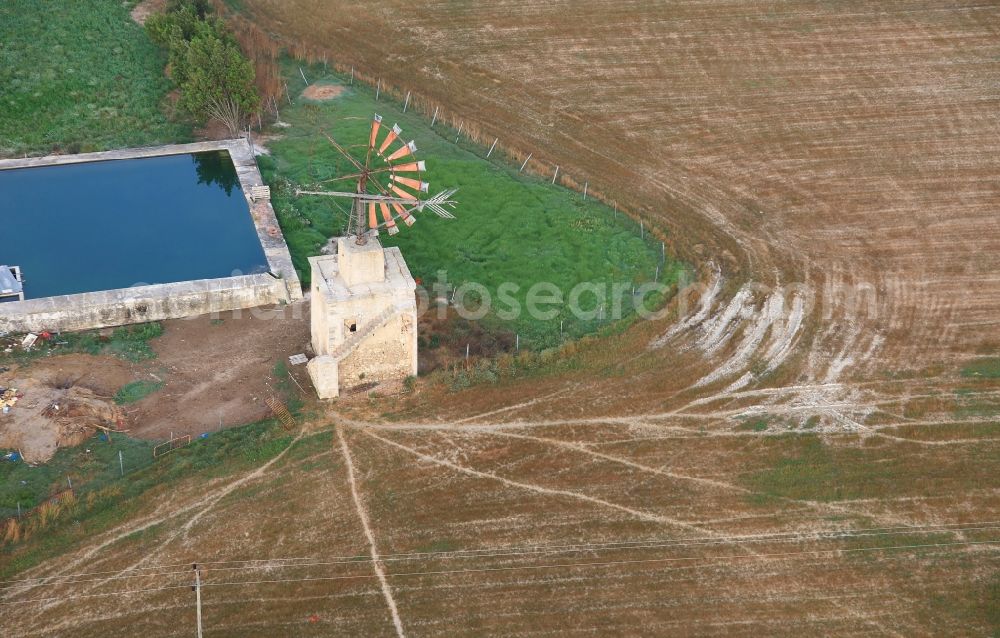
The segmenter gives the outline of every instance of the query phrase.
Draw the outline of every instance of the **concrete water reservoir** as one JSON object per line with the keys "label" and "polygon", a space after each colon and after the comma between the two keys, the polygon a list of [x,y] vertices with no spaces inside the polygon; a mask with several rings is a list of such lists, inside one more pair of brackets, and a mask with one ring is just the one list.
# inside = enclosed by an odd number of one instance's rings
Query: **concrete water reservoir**
{"label": "concrete water reservoir", "polygon": [[0,331],[73,330],[195,315],[290,301],[302,297],[299,282],[267,195],[260,192],[261,178],[248,143],[243,140],[214,142],[18,160],[0,160],[0,263],[20,266],[25,300],[0,303]]}

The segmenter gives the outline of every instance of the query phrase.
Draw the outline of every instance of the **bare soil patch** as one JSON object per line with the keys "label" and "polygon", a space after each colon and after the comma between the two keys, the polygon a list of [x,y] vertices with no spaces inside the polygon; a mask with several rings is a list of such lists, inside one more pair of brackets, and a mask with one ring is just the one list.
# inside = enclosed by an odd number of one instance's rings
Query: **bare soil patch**
{"label": "bare soil patch", "polygon": [[101,366],[101,358],[84,355],[69,355],[44,361],[28,370],[14,368],[0,375],[0,388],[15,389],[20,399],[6,414],[0,416],[0,448],[18,450],[29,463],[45,462],[53,456],[58,448],[80,444],[92,435],[98,427],[118,429],[126,426],[126,413],[110,399],[119,382],[122,386],[131,375],[123,361],[113,361]]}
{"label": "bare soil patch", "polygon": [[143,0],[134,7],[131,13],[132,19],[138,24],[143,25],[150,16],[154,14],[163,12],[167,4],[167,0]]}
{"label": "bare soil patch", "polygon": [[[0,417],[0,447],[20,449],[30,461],[45,461],[55,453],[56,448],[78,444],[94,433],[95,425],[126,428],[131,436],[156,440],[184,434],[194,435],[261,420],[271,415],[263,399],[277,393],[274,367],[293,354],[305,352],[309,342],[308,305],[298,304],[278,309],[256,309],[215,318],[208,316],[164,322],[165,334],[150,343],[158,358],[140,363],[129,363],[109,355],[96,356],[73,354],[45,358],[0,374],[0,387],[14,387],[26,396],[5,416]],[[119,389],[133,381],[163,382],[163,387],[135,403],[119,408],[112,399]],[[304,365],[290,370],[303,387],[310,388]],[[77,407],[43,415],[43,410],[54,404]]]}
{"label": "bare soil patch", "polygon": [[306,99],[318,101],[327,101],[332,100],[340,96],[344,90],[342,86],[334,85],[329,85],[315,84],[308,87],[302,92],[301,96]]}
{"label": "bare soil patch", "polygon": [[[171,434],[196,434],[251,422],[270,416],[270,411],[264,403],[265,397],[276,392],[273,372],[276,364],[294,354],[304,352],[309,343],[308,305],[297,304],[282,309],[245,311],[241,313],[226,313],[221,319],[208,316],[165,322],[166,333],[152,343],[158,358],[147,366],[165,381],[164,388],[135,404],[136,411],[130,415],[132,435],[144,438],[167,438]],[[303,366],[293,371],[303,386],[309,382]]]}

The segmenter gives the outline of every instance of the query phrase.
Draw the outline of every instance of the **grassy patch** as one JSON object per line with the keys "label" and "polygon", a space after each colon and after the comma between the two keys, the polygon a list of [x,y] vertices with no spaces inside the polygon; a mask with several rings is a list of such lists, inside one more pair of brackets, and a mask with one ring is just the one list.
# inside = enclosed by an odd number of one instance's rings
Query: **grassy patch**
{"label": "grassy patch", "polygon": [[134,403],[157,391],[163,387],[164,383],[155,381],[139,380],[127,384],[118,390],[113,397],[116,404],[123,405]]}
{"label": "grassy patch", "polygon": [[[659,282],[673,283],[681,266],[670,260],[661,265],[660,245],[624,216],[589,198],[536,177],[523,174],[496,154],[485,160],[486,149],[463,141],[456,145],[457,132],[439,124],[432,129],[424,117],[383,98],[376,103],[372,90],[358,85],[348,86],[344,79],[317,66],[305,69],[310,81],[341,85],[344,93],[327,103],[300,99],[282,109],[280,118],[291,126],[274,131],[284,137],[269,144],[272,156],[260,158],[262,173],[272,187],[272,199],[296,266],[304,282],[309,282],[308,256],[317,255],[329,237],[344,233],[348,214],[347,202],[320,197],[294,197],[294,187],[337,188],[338,182],[317,186],[321,181],[354,172],[323,137],[326,132],[347,145],[363,145],[368,138],[371,116],[378,111],[388,126],[398,121],[407,139],[415,139],[428,166],[427,178],[433,191],[450,187],[459,187],[457,220],[442,220],[430,213],[418,214],[418,223],[395,237],[381,234],[384,245],[401,247],[412,273],[428,287],[444,279],[451,288],[470,283],[482,284],[496,303],[482,323],[518,333],[523,348],[539,349],[594,332],[612,322],[610,292],[613,283],[624,288],[624,315],[629,315],[632,286],[652,281],[660,268]],[[581,296],[581,308],[594,312],[594,318],[580,319],[558,305],[554,318],[538,319],[525,312],[528,288],[542,281],[553,283],[565,299],[576,284],[589,281],[610,291],[604,296],[605,309],[602,313],[597,295],[587,292]],[[509,296],[521,310],[514,319],[499,317],[496,291],[507,281],[517,287]],[[285,75],[293,97],[306,88],[296,67],[286,64]],[[474,308],[477,292],[465,298]]]}
{"label": "grassy patch", "polygon": [[438,539],[424,545],[422,545],[413,550],[413,553],[434,553],[453,552],[461,549],[459,544],[455,541],[451,539]]}
{"label": "grassy patch", "polygon": [[[67,486],[67,477],[72,479],[76,495],[71,506],[61,508],[41,531],[16,543],[9,543],[0,548],[0,578],[8,577],[41,561],[69,550],[76,544],[132,516],[153,493],[172,489],[186,481],[201,481],[246,471],[272,459],[291,444],[292,439],[275,421],[264,421],[217,432],[157,459],[152,458],[152,443],[116,435],[111,444],[97,436],[83,445],[59,450],[50,463],[32,468],[23,463],[0,463],[0,517],[13,516],[18,500],[24,509],[36,505]],[[123,452],[125,476],[121,476],[118,458],[119,449]],[[26,517],[24,527],[37,523],[36,518]]]}
{"label": "grassy patch", "polygon": [[1000,358],[988,358],[973,362],[962,368],[961,373],[962,377],[996,379],[1000,378]]}
{"label": "grassy patch", "polygon": [[150,41],[141,27],[131,20],[127,4],[103,0],[7,0],[0,4],[0,155],[13,156],[25,153],[76,152],[181,141],[191,138],[191,126],[169,122],[162,107],[170,85],[163,72],[166,58]]}
{"label": "grassy patch", "polygon": [[118,455],[120,450],[127,473],[146,467],[152,463],[153,443],[114,434],[110,443],[104,435],[95,435],[92,439],[79,446],[68,448],[60,448],[49,462],[32,467],[24,462],[0,462],[0,518],[5,518],[16,514],[19,502],[23,512],[33,508],[53,494],[68,488],[71,481],[75,490],[88,489],[99,489],[119,479],[121,474]]}
{"label": "grassy patch", "polygon": [[893,463],[874,462],[865,450],[853,448],[832,448],[826,445],[815,435],[781,437],[780,442],[788,449],[768,467],[749,476],[749,487],[768,496],[825,501],[865,498],[881,494],[888,483],[896,479]]}
{"label": "grassy patch", "polygon": [[769,422],[767,417],[759,417],[755,418],[750,418],[745,420],[738,425],[734,428],[739,431],[743,431],[762,432],[767,430]]}
{"label": "grassy patch", "polygon": [[984,610],[987,622],[995,637],[1000,637],[1000,575],[994,575],[986,585],[983,598],[982,609]]}
{"label": "grassy patch", "polygon": [[10,354],[0,352],[0,363],[7,361],[25,364],[36,358],[52,355],[82,353],[94,355],[109,354],[131,362],[153,359],[156,355],[149,342],[163,334],[163,326],[157,322],[153,322],[114,329],[110,336],[102,336],[97,330],[56,335],[46,341],[39,340],[31,350],[27,352],[15,346]]}

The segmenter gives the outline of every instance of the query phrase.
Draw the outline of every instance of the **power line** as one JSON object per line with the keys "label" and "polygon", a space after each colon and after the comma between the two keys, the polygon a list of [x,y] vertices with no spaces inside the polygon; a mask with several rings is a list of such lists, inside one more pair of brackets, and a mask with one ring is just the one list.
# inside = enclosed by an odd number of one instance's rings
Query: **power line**
{"label": "power line", "polygon": [[[405,572],[388,573],[388,577],[403,577],[449,575],[475,573],[524,571],[585,567],[600,567],[631,564],[651,564],[686,561],[704,561],[704,557],[673,557],[669,558],[564,563],[540,565],[528,565]],[[724,564],[741,559],[778,559],[796,556],[886,551],[900,549],[918,549],[940,547],[988,545],[999,544],[1000,540],[985,541],[962,541],[950,543],[916,544],[868,548],[817,550],[749,555],[745,554],[731,555],[675,569],[694,569]],[[202,582],[201,587],[221,587],[347,580],[368,580],[376,578],[374,574],[305,577],[281,579],[266,579],[251,581],[231,581],[215,583]],[[145,593],[191,587],[187,584],[92,594],[80,594],[37,598],[15,601],[0,601],[0,605],[12,605],[111,596],[125,594]]]}
{"label": "power line", "polygon": [[[449,551],[382,554],[382,561],[391,561],[480,558],[594,551],[656,549],[665,548],[775,542],[798,542],[840,540],[911,533],[926,534],[938,532],[962,532],[1000,529],[1000,520],[979,522],[841,530],[825,530],[814,532],[778,532],[753,536],[701,537],[682,539],[657,539],[559,545],[516,546]],[[316,557],[251,559],[232,561],[202,561],[201,566],[220,565],[211,571],[231,571],[250,568],[224,566],[264,563],[260,568],[277,568],[318,565],[353,564],[367,564],[372,559],[366,555],[347,555],[324,559]],[[128,570],[111,570],[2,581],[0,585],[35,583],[39,586],[50,584],[70,584],[152,576],[163,576],[190,573],[186,568],[180,571],[146,572],[134,574],[125,574]],[[188,567],[190,563],[156,565],[134,570],[149,570],[178,567]],[[114,574],[104,578],[80,578],[86,576],[100,576],[106,574]]]}

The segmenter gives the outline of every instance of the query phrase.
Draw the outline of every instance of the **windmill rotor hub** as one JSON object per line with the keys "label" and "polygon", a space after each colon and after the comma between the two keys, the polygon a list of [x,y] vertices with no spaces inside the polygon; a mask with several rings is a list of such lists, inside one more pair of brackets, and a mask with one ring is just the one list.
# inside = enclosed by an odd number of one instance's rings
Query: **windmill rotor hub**
{"label": "windmill rotor hub", "polygon": [[458,189],[450,189],[429,197],[429,184],[422,179],[426,169],[426,161],[414,159],[417,149],[415,141],[406,142],[401,138],[402,130],[396,123],[390,128],[383,128],[381,115],[375,114],[372,120],[364,162],[352,155],[330,135],[325,135],[332,146],[348,160],[356,172],[330,179],[325,182],[357,180],[354,191],[296,191],[298,195],[313,195],[350,198],[354,200],[346,234],[355,236],[357,245],[366,245],[369,234],[377,235],[382,227],[391,235],[399,233],[400,225],[411,226],[416,222],[415,212],[431,211],[442,218],[453,219],[454,215],[449,210],[457,204],[452,197]]}

